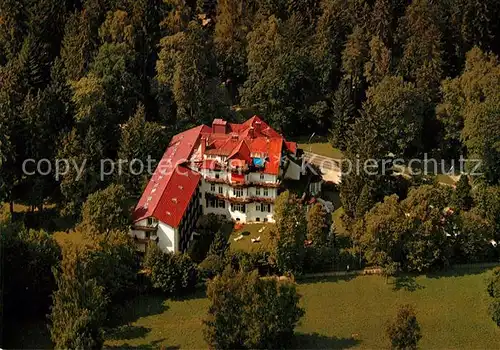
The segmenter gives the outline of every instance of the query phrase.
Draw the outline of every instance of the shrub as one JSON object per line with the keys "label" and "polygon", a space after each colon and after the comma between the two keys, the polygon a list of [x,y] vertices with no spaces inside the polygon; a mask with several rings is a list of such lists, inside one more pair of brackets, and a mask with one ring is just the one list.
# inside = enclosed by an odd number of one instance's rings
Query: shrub
{"label": "shrub", "polygon": [[144,266],[148,271],[151,281],[153,287],[165,293],[172,295],[179,295],[194,289],[198,280],[198,272],[195,264],[187,254],[171,253],[163,253],[156,244],[153,243],[148,246],[144,262]]}

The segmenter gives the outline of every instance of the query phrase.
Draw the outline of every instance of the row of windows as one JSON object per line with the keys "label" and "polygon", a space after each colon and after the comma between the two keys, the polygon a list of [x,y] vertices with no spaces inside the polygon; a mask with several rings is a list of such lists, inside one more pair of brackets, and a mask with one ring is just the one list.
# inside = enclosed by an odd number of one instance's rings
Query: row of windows
{"label": "row of windows", "polygon": [[206,202],[206,206],[209,208],[225,208],[225,201],[220,199],[210,198],[209,200],[207,197]]}
{"label": "row of windows", "polygon": [[[269,196],[269,189],[267,188],[262,189],[262,192],[260,188],[256,188],[255,192],[256,196],[261,196],[261,192],[264,196]],[[218,188],[215,184],[211,184],[210,189],[211,192],[215,193],[216,191],[220,194],[223,194],[223,186],[218,186]],[[236,197],[242,197],[244,193],[244,192],[242,188],[233,188],[233,195]]]}

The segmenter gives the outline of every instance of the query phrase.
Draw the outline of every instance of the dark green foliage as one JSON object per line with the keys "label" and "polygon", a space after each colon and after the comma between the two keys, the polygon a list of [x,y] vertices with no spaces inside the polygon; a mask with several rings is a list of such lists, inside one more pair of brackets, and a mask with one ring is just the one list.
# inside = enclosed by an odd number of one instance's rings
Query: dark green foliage
{"label": "dark green foliage", "polygon": [[492,277],[487,281],[487,292],[491,299],[489,309],[489,313],[493,321],[500,327],[500,269],[498,268],[493,271]]}
{"label": "dark green foliage", "polygon": [[125,229],[130,222],[130,217],[129,209],[127,206],[127,193],[123,186],[113,184],[103,190],[96,192],[89,196],[82,209],[82,220],[81,225],[102,233],[112,230],[118,230]]}
{"label": "dark green foliage", "polygon": [[15,321],[43,315],[48,311],[50,304],[50,296],[56,288],[56,284],[52,274],[52,269],[58,267],[61,259],[61,249],[52,237],[44,231],[27,230],[19,224],[0,223],[2,254],[2,273],[8,277],[3,278],[4,284],[2,289],[3,295],[3,310],[4,322],[8,325]]}
{"label": "dark green foliage", "polygon": [[208,283],[207,295],[211,302],[207,318],[204,322],[204,336],[210,347],[221,349],[242,348],[272,348],[283,347],[291,341],[294,329],[299,320],[305,313],[298,305],[300,297],[296,291],[295,284],[288,282],[279,282],[274,278],[263,279],[258,276],[257,272],[250,273],[242,272],[236,273],[229,269]]}
{"label": "dark green foliage", "polygon": [[84,253],[88,271],[95,279],[98,284],[103,287],[106,294],[113,303],[119,302],[132,295],[138,288],[138,284],[137,276],[139,269],[139,261],[136,250],[135,244],[127,232],[117,231],[112,231],[105,235],[93,235],[93,246]]}
{"label": "dark green foliage", "polygon": [[459,180],[456,186],[455,191],[453,195],[453,204],[457,209],[468,210],[470,209],[473,203],[473,199],[471,194],[472,188],[466,175],[461,175]]}
{"label": "dark green foliage", "polygon": [[272,255],[278,269],[282,273],[300,273],[302,269],[302,263],[304,256],[304,241],[306,237],[307,225],[305,211],[303,206],[294,195],[286,191],[279,195],[274,204],[275,211],[274,216],[276,223],[277,232],[273,233],[273,250]]}
{"label": "dark green foliage", "polygon": [[98,284],[92,272],[88,271],[85,257],[77,250],[65,252],[61,270],[54,271],[57,282],[58,289],[53,296],[53,305],[49,318],[51,322],[50,328],[51,336],[56,348],[85,349],[101,349],[104,341],[102,329],[105,319],[108,300],[103,287]]}
{"label": "dark green foliage", "polygon": [[411,305],[402,305],[399,309],[396,318],[387,327],[386,332],[389,339],[392,349],[417,349],[418,342],[421,338],[421,332],[414,309]]}
{"label": "dark green foliage", "polygon": [[335,92],[333,99],[333,110],[331,122],[330,136],[332,145],[342,150],[346,149],[347,136],[350,125],[353,121],[355,116],[355,109],[353,103],[349,84],[347,80],[343,80]]}
{"label": "dark green foliage", "polygon": [[307,239],[312,240],[315,245],[321,245],[325,244],[328,240],[330,231],[331,221],[330,216],[322,204],[317,203],[308,210],[307,216]]}
{"label": "dark green foliage", "polygon": [[163,253],[156,244],[150,244],[147,248],[146,255],[144,259],[144,266],[148,271],[151,281],[153,287],[161,291],[170,295],[179,295],[193,290],[198,280],[198,275],[197,268],[188,255],[184,254]]}

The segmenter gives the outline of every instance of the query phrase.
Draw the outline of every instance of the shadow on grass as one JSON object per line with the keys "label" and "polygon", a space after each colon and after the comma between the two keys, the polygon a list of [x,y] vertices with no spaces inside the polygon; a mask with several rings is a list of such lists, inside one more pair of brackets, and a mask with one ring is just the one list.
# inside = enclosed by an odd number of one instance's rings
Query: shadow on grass
{"label": "shadow on grass", "polygon": [[143,317],[160,314],[168,310],[168,307],[165,302],[167,297],[159,294],[145,294],[143,295],[139,295],[133,299],[127,301],[122,305],[115,306],[111,313],[110,326],[115,327],[132,323]]}
{"label": "shadow on grass", "polygon": [[311,284],[320,283],[341,282],[345,282],[349,281],[359,276],[355,275],[347,275],[345,276],[322,276],[306,278],[302,277],[298,277],[297,279],[297,283],[300,284]]}
{"label": "shadow on grass", "polygon": [[106,338],[110,340],[129,340],[139,338],[143,338],[152,330],[146,327],[140,326],[135,326],[128,324],[126,325],[118,326],[107,333]]}
{"label": "shadow on grass", "polygon": [[196,289],[196,290],[185,295],[179,296],[174,296],[170,298],[171,300],[176,301],[183,301],[199,299],[204,299],[207,297],[206,292],[206,285],[199,285]]}
{"label": "shadow on grass", "polygon": [[307,334],[299,333],[295,335],[293,343],[293,348],[298,349],[347,349],[359,345],[361,341],[353,338],[340,338],[327,336],[316,333],[311,333]]}
{"label": "shadow on grass", "polygon": [[476,275],[481,274],[494,269],[498,266],[498,263],[486,263],[482,264],[478,264],[458,265],[452,266],[445,270],[437,271],[426,274],[426,278],[438,278],[457,277],[471,275]]}
{"label": "shadow on grass", "polygon": [[410,275],[402,275],[404,276],[400,276],[396,277],[394,284],[394,290],[400,290],[402,289],[411,292],[425,288],[425,286],[419,284],[416,281],[415,277]]}
{"label": "shadow on grass", "polygon": [[176,345],[177,346],[161,346],[161,343],[166,340],[164,339],[159,339],[146,344],[135,345],[131,345],[127,343],[126,343],[119,345],[107,345],[103,347],[106,349],[142,349],[146,350],[151,349],[158,349],[160,348],[165,349],[169,349],[173,350],[176,349],[180,349],[180,346]]}

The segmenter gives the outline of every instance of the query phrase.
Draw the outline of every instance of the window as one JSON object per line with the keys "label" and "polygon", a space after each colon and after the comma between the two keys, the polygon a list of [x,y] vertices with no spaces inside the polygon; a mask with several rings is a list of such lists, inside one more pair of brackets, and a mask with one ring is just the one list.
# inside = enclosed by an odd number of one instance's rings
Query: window
{"label": "window", "polygon": [[220,176],[219,173],[215,173],[215,178],[218,179],[219,179]]}
{"label": "window", "polygon": [[261,194],[261,189],[260,188],[256,188],[256,196],[260,196]]}
{"label": "window", "polygon": [[232,210],[235,211],[239,211],[244,213],[245,211],[245,205],[243,204],[235,203],[233,204],[232,205]]}
{"label": "window", "polygon": [[266,212],[270,212],[270,204],[258,203],[256,206],[256,211]]}
{"label": "window", "polygon": [[257,222],[260,222],[260,218],[258,216],[256,219]]}
{"label": "window", "polygon": [[157,222],[157,220],[153,217],[149,217],[147,220],[147,226],[152,226],[156,224]]}
{"label": "window", "polygon": [[220,208],[225,208],[225,201],[220,199],[219,199],[216,204],[217,204],[217,207]]}
{"label": "window", "polygon": [[264,196],[269,196],[269,189],[268,188],[264,188]]}
{"label": "window", "polygon": [[264,180],[265,177],[264,174],[261,173],[260,176],[260,180]]}
{"label": "window", "polygon": [[264,222],[268,222],[268,218],[264,218]]}
{"label": "window", "polygon": [[150,238],[150,232],[146,231],[145,234],[145,238]]}
{"label": "window", "polygon": [[211,192],[215,192],[216,190],[215,184],[211,184]]}
{"label": "window", "polygon": [[219,186],[218,189],[219,194],[223,194],[223,187],[221,186]]}
{"label": "window", "polygon": [[238,197],[242,197],[243,195],[243,189],[241,188],[234,188],[233,191],[234,196]]}

